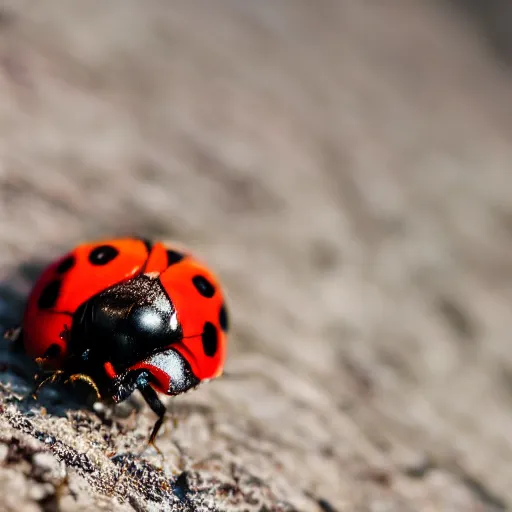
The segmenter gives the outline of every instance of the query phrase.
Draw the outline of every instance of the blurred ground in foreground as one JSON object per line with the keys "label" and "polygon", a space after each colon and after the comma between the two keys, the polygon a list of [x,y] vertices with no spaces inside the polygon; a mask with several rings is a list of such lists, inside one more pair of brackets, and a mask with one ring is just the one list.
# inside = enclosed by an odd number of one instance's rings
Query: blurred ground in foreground
{"label": "blurred ground in foreground", "polygon": [[[179,427],[167,426],[158,443],[167,455],[163,473],[155,469],[160,459],[150,452],[143,459],[131,458],[155,419],[147,410],[134,417],[104,422],[60,394],[46,393],[47,415],[17,405],[14,393],[26,391],[27,383],[10,373],[4,374],[0,420],[0,510],[245,510],[377,511],[508,510],[512,505],[512,351],[510,347],[512,284],[512,172],[512,88],[506,22],[511,16],[506,2],[426,2],[421,0],[285,2],[220,0],[216,2],[170,3],[162,0],[62,1],[0,1],[0,216],[2,247],[0,316],[4,325],[15,320],[39,265],[81,240],[130,233],[176,239],[200,253],[221,275],[229,292],[233,323],[228,371],[247,374],[245,380],[220,380],[174,401]],[[109,460],[114,450],[126,456]]]}

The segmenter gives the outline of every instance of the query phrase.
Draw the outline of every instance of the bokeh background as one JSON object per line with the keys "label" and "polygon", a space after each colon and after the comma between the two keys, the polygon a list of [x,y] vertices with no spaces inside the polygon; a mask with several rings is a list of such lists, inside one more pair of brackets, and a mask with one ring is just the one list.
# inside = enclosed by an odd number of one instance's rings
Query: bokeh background
{"label": "bokeh background", "polygon": [[41,266],[82,240],[130,234],[176,240],[189,246],[211,264],[225,283],[231,307],[232,327],[227,370],[234,375],[174,400],[179,425],[166,428],[158,443],[167,456],[161,472],[155,454],[125,462],[108,458],[109,452],[133,453],[147,434],[154,418],[146,409],[126,419],[104,421],[57,394],[47,399],[63,406],[63,414],[45,414],[41,407],[24,408],[15,401],[15,374],[4,372],[0,413],[0,510],[133,510],[498,511],[512,508],[512,350],[511,345],[512,251],[512,74],[512,9],[508,0],[258,1],[219,0],[215,2],[14,0],[0,2],[0,299],[0,318],[4,326],[16,322],[30,287]]}

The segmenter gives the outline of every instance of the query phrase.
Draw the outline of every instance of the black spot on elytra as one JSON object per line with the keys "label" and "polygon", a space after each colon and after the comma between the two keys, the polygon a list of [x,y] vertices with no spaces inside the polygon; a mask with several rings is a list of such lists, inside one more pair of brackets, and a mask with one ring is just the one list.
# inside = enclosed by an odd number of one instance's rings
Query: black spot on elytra
{"label": "black spot on elytra", "polygon": [[61,280],[55,280],[46,285],[38,299],[38,307],[41,309],[50,309],[54,307],[60,294],[61,284]]}
{"label": "black spot on elytra", "polygon": [[194,285],[198,291],[201,295],[207,298],[212,298],[215,293],[215,289],[214,287],[207,278],[201,275],[197,275],[193,277],[192,281]]}
{"label": "black spot on elytra", "polygon": [[56,344],[52,344],[46,351],[44,355],[46,357],[51,359],[52,358],[58,358],[61,353],[61,348],[60,346]]}
{"label": "black spot on elytra", "polygon": [[219,315],[219,322],[221,329],[226,333],[229,329],[229,319],[226,306],[227,305],[223,304],[220,310]]}
{"label": "black spot on elytra", "polygon": [[76,261],[75,257],[72,254],[64,259],[60,262],[56,269],[57,273],[62,274],[63,274],[69,271],[75,265]]}
{"label": "black spot on elytra", "polygon": [[169,249],[165,252],[167,252],[167,262],[168,266],[178,263],[184,258],[184,254],[181,253],[174,250]]}
{"label": "black spot on elytra", "polygon": [[110,245],[103,245],[97,247],[90,252],[89,257],[89,262],[96,266],[102,266],[107,264],[118,256],[119,252],[116,248]]}
{"label": "black spot on elytra", "polygon": [[218,342],[218,334],[217,329],[211,322],[205,322],[202,335],[202,343],[204,352],[208,357],[212,357],[216,354],[217,350]]}

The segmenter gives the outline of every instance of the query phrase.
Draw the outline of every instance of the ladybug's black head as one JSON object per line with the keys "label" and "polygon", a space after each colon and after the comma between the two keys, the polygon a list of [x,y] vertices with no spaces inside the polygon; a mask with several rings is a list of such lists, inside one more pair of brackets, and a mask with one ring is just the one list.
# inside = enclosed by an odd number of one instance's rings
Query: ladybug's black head
{"label": "ladybug's black head", "polygon": [[149,275],[140,275],[114,286],[96,295],[81,305],[74,315],[69,345],[71,353],[91,366],[111,362],[117,372],[121,372],[130,366],[150,355],[182,339],[183,334],[173,305],[157,277]]}

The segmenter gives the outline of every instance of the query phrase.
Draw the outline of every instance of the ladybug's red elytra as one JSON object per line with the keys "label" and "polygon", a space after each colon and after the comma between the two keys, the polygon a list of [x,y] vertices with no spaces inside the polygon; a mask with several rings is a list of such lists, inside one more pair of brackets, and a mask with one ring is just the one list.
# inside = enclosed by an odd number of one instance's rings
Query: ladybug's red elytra
{"label": "ladybug's red elytra", "polygon": [[135,238],[120,238],[79,245],[44,270],[29,296],[21,329],[21,334],[25,351],[45,368],[53,372],[48,380],[53,381],[64,377],[68,381],[84,380],[94,388],[98,396],[122,403],[137,389],[158,417],[149,439],[152,445],[163,422],[166,409],[156,394],[177,395],[197,386],[200,382],[220,376],[225,362],[228,321],[225,299],[218,279],[207,267],[190,255],[164,243]]}

